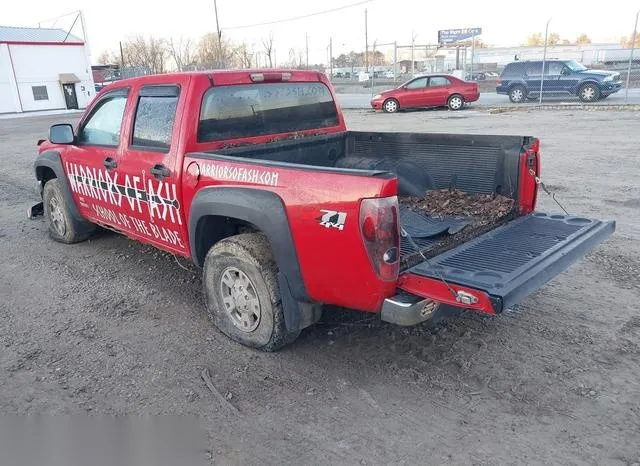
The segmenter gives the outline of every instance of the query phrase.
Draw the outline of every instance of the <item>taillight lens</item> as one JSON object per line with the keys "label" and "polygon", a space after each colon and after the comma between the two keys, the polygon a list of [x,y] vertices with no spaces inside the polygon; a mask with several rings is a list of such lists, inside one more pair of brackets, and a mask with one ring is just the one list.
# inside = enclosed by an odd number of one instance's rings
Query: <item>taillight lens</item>
{"label": "taillight lens", "polygon": [[397,196],[385,198],[363,199],[360,208],[360,227],[362,239],[370,261],[377,275],[384,281],[396,280],[399,272],[399,260],[400,256],[399,249],[400,234],[399,229],[399,212]]}

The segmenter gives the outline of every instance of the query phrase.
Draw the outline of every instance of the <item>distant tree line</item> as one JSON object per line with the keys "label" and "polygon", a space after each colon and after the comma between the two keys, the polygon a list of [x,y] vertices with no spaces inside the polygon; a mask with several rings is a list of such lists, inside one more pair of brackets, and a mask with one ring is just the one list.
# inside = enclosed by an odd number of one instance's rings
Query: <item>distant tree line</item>
{"label": "distant tree line", "polygon": [[[136,36],[122,41],[118,49],[105,50],[97,58],[97,64],[117,64],[124,68],[141,68],[155,74],[175,70],[184,71],[200,69],[271,67],[276,66],[276,53],[274,36],[271,32],[257,45],[244,42],[239,43],[219,36],[215,33],[208,33],[196,41],[183,38],[167,38]],[[308,61],[305,50],[291,48],[286,59],[281,59],[278,65],[293,68],[305,68]]]}

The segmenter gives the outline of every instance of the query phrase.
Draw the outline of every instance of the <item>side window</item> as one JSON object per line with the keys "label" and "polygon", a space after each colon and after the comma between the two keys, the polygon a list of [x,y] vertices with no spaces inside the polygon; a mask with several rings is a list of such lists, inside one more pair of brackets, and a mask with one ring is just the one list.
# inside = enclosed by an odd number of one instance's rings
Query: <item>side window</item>
{"label": "side window", "polygon": [[79,143],[90,145],[119,146],[121,128],[127,97],[126,93],[118,92],[120,93],[105,96],[96,106],[84,124],[78,136]]}
{"label": "side window", "polygon": [[557,76],[561,75],[562,69],[564,68],[564,64],[560,62],[547,62],[545,65],[545,76]]}
{"label": "side window", "polygon": [[138,147],[152,149],[169,150],[179,95],[179,86],[147,86],[140,89],[135,117],[131,144]]}
{"label": "side window", "polygon": [[542,71],[542,63],[540,62],[535,62],[533,63],[527,64],[526,70],[526,74],[529,76],[540,76]]}
{"label": "side window", "polygon": [[417,89],[424,88],[426,87],[428,78],[424,77],[425,78],[419,78],[414,80],[409,83],[408,82],[407,88],[410,89]]}
{"label": "side window", "polygon": [[429,87],[431,87],[446,86],[450,84],[450,82],[447,78],[438,76],[436,77],[431,77],[429,81]]}

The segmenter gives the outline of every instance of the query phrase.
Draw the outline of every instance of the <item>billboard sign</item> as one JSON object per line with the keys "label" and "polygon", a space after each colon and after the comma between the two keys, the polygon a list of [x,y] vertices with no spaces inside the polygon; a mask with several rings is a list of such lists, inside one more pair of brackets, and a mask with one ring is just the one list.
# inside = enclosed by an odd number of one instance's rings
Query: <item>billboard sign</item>
{"label": "billboard sign", "polygon": [[465,28],[461,29],[438,30],[438,43],[441,45],[445,45],[454,44],[458,42],[463,41],[482,34],[482,28]]}

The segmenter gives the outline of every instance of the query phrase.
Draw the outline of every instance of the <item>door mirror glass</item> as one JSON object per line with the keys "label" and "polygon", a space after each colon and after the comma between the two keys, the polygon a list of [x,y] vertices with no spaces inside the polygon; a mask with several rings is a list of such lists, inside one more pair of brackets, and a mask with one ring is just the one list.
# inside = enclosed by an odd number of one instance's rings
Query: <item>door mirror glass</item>
{"label": "door mirror glass", "polygon": [[49,135],[49,139],[52,143],[57,144],[72,144],[75,139],[72,124],[55,124],[50,127]]}

